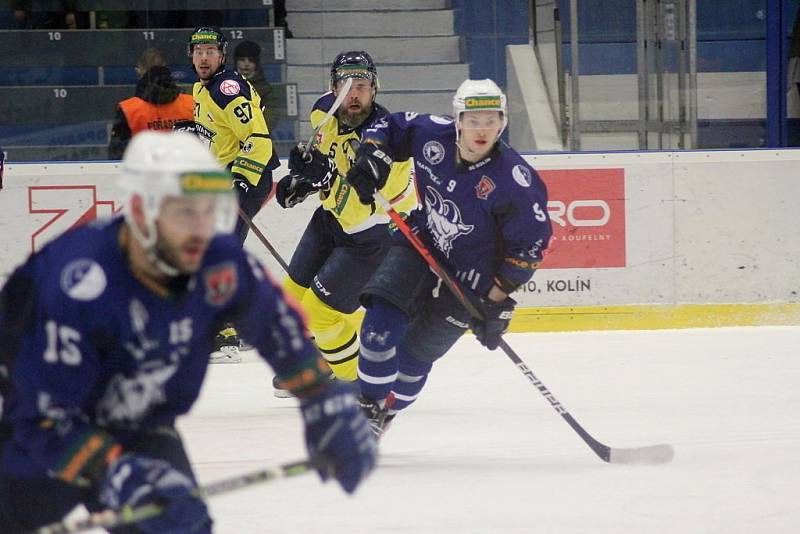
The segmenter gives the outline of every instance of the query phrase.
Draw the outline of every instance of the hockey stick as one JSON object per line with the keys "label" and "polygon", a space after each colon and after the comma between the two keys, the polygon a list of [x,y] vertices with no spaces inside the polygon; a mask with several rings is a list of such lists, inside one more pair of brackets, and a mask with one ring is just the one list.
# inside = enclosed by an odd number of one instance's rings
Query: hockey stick
{"label": "hockey stick", "polygon": [[288,264],[286,263],[278,252],[270,243],[261,231],[247,214],[239,207],[238,209],[240,218],[245,222],[250,229],[257,237],[260,241],[268,250],[276,261],[280,264],[284,271],[288,273]]}
{"label": "hockey stick", "polygon": [[[87,518],[82,520],[56,523],[41,527],[27,534],[72,534],[95,528],[103,528],[108,529],[131,524],[157,516],[163,511],[163,507],[157,504],[147,504],[139,507],[126,506],[117,511],[109,509],[92,514]],[[204,499],[273,480],[292,477],[309,472],[315,467],[309,459],[265,468],[251,473],[220,480],[195,489],[195,495]]]}
{"label": "hockey stick", "polygon": [[[581,426],[538,378],[533,373],[524,362],[501,337],[499,346],[517,367],[592,450],[605,462],[619,464],[658,464],[670,462],[674,455],[674,450],[668,443],[635,448],[612,448],[596,440]],[[447,286],[472,317],[482,320],[483,314],[471,301],[455,279],[445,270],[418,236],[413,233],[407,223],[394,209],[389,202],[379,191],[375,191],[373,197],[437,275]]]}
{"label": "hockey stick", "polygon": [[304,150],[303,155],[304,161],[312,148],[317,144],[316,139],[317,135],[324,125],[327,124],[341,105],[346,97],[353,83],[353,78],[347,78],[345,81],[345,85],[339,90],[339,94],[326,114],[310,136]]}

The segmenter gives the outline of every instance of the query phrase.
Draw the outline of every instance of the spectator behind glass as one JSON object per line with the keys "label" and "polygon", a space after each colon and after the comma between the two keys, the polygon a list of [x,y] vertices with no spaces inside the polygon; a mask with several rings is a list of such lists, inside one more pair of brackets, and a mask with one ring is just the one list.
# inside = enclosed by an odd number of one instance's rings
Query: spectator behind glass
{"label": "spectator behind glass", "polygon": [[234,51],[234,58],[236,71],[252,85],[258,93],[261,99],[262,110],[265,116],[270,131],[274,130],[278,117],[277,117],[275,100],[272,87],[266,79],[260,63],[260,57],[261,49],[259,45],[253,41],[245,40],[238,44]]}
{"label": "spectator behind glass", "polygon": [[166,66],[166,62],[162,53],[159,49],[150,47],[144,50],[144,51],[140,56],[134,69],[136,72],[138,78],[141,79],[153,66]]}
{"label": "spectator behind glass", "polygon": [[[76,14],[77,9],[76,0],[63,0],[57,3],[61,5],[61,11],[49,12],[32,11],[33,0],[11,0],[10,4],[13,11],[17,29],[78,29],[78,24]],[[83,28],[87,24],[81,24]]]}
{"label": "spectator behind glass", "polygon": [[109,159],[121,159],[125,149],[133,136],[143,130],[172,130],[176,121],[192,119],[194,103],[191,95],[181,93],[173,79],[170,70],[164,66],[157,65],[150,68],[138,82],[134,97],[121,101],[118,106],[109,144]]}

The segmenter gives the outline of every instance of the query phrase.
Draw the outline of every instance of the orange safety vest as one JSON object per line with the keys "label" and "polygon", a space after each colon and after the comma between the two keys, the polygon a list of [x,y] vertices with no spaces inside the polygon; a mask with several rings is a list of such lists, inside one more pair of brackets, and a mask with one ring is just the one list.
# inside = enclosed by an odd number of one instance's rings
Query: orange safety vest
{"label": "orange safety vest", "polygon": [[171,103],[163,104],[154,104],[146,101],[139,97],[134,97],[121,101],[119,105],[125,116],[132,134],[133,135],[143,130],[171,130],[175,121],[182,120],[192,120],[194,104],[193,97],[187,94],[179,94],[178,98]]}

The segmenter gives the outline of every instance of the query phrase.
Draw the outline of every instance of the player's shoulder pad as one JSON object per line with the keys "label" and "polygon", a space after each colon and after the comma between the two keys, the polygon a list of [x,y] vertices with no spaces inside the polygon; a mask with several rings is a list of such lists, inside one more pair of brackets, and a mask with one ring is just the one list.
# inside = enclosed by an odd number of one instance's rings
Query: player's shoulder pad
{"label": "player's shoulder pad", "polygon": [[41,270],[37,270],[43,288],[42,294],[49,294],[58,300],[65,297],[69,300],[81,302],[93,302],[106,292],[108,285],[108,271],[114,262],[121,261],[118,246],[118,230],[121,223],[119,216],[112,219],[101,219],[67,232],[44,247],[36,257],[42,262]]}
{"label": "player's shoulder pad", "polygon": [[374,103],[373,108],[372,114],[372,118],[382,117],[391,113],[386,107],[378,103]]}
{"label": "player's shoulder pad", "polygon": [[336,99],[336,97],[332,91],[328,91],[320,96],[315,102],[312,108],[312,113],[315,111],[320,111],[326,114],[331,108]]}
{"label": "player's shoulder pad", "polygon": [[223,70],[216,74],[208,88],[209,94],[214,102],[222,109],[226,108],[229,103],[238,98],[242,97],[247,100],[252,99],[251,87],[249,83],[236,72],[231,70]]}
{"label": "player's shoulder pad", "polygon": [[511,182],[524,189],[529,189],[535,191],[543,188],[543,182],[535,169],[518,153],[514,149],[504,145],[500,152],[500,159],[505,170],[509,173],[512,180]]}
{"label": "player's shoulder pad", "polygon": [[394,113],[393,116],[401,116],[405,123],[434,137],[445,138],[450,135],[455,136],[454,120],[448,116],[429,114],[419,114],[415,112],[404,112],[402,113]]}

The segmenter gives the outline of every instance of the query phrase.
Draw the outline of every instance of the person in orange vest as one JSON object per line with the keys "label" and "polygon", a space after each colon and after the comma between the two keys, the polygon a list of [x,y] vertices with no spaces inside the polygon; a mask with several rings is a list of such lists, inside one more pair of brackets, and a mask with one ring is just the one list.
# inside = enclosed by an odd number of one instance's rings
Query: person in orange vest
{"label": "person in orange vest", "polygon": [[182,93],[173,80],[170,70],[164,66],[153,66],[143,74],[136,87],[135,96],[122,101],[118,104],[115,121],[112,129],[109,147],[109,159],[120,159],[132,136],[143,130],[172,130],[175,121],[193,120],[194,101],[191,95]]}

